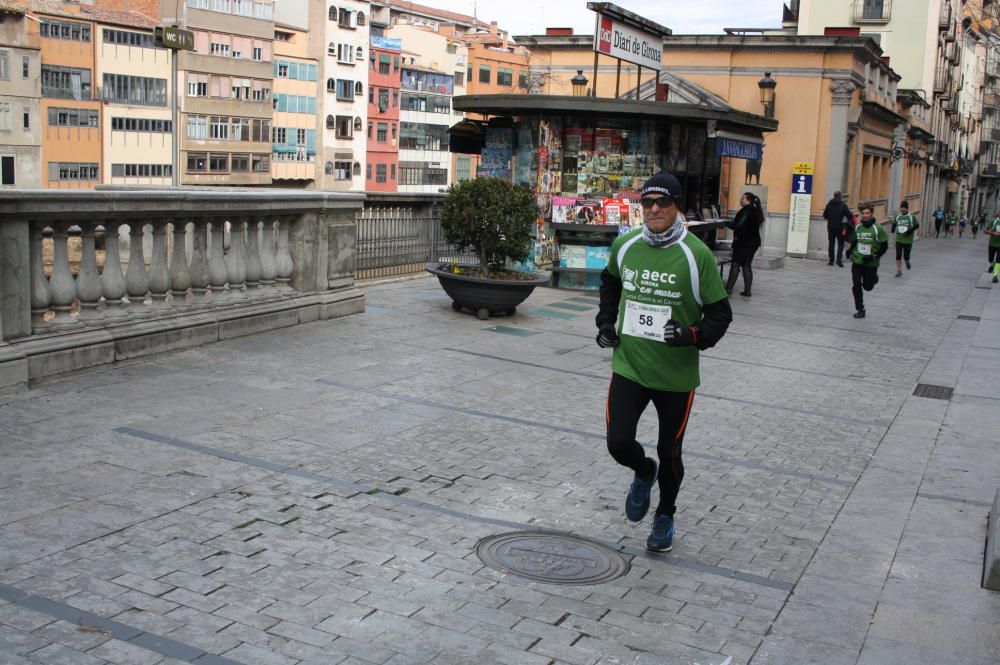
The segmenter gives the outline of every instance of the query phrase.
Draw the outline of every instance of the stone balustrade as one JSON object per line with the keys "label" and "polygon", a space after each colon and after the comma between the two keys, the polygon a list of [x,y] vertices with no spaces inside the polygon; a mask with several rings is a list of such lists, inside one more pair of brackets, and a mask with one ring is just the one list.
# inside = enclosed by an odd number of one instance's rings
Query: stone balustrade
{"label": "stone balustrade", "polygon": [[[363,310],[364,296],[353,286],[356,266],[356,217],[363,205],[364,195],[299,191],[192,188],[135,189],[118,188],[92,191],[7,190],[0,193],[0,391],[32,380],[96,365]],[[74,262],[70,255],[70,237],[78,257]],[[97,243],[103,239],[103,257]]]}

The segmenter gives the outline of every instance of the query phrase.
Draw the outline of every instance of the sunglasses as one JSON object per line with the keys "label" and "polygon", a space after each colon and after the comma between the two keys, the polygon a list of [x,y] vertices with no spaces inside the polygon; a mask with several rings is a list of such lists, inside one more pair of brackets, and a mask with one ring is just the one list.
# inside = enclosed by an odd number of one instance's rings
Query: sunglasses
{"label": "sunglasses", "polygon": [[640,202],[643,209],[651,209],[655,203],[660,209],[664,209],[674,204],[674,200],[672,198],[663,196],[665,197],[651,197],[641,198]]}

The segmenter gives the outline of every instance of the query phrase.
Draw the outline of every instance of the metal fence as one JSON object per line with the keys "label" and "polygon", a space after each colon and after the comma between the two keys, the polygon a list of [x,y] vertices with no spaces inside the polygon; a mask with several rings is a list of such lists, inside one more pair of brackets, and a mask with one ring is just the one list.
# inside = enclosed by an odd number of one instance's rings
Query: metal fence
{"label": "metal fence", "polygon": [[427,263],[452,261],[467,263],[477,261],[471,252],[460,252],[443,240],[439,208],[427,206],[418,211],[409,207],[367,207],[357,215],[358,240],[357,276],[359,280],[416,274],[423,271]]}

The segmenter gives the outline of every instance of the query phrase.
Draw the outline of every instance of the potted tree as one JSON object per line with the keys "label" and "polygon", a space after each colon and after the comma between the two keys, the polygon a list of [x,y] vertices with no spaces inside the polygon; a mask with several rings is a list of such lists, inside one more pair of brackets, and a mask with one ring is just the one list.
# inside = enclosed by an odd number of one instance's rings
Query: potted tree
{"label": "potted tree", "polygon": [[517,305],[527,298],[536,286],[547,283],[548,278],[539,274],[506,269],[506,261],[521,262],[528,256],[538,211],[533,194],[526,188],[512,184],[501,178],[477,178],[451,186],[443,205],[441,222],[444,239],[461,251],[472,249],[478,259],[478,265],[465,265],[454,263],[428,264],[427,271],[437,275],[443,289],[452,298],[454,311],[471,310],[483,321],[492,314],[514,314]]}

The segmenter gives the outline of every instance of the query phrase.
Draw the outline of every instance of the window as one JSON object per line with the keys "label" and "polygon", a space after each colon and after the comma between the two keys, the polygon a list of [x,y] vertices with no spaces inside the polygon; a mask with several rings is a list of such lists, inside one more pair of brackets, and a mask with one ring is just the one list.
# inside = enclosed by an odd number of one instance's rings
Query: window
{"label": "window", "polygon": [[40,19],[39,24],[40,36],[50,38],[77,41],[90,42],[90,26],[86,24],[52,19]]}
{"label": "window", "polygon": [[458,71],[454,73],[454,86],[465,86],[465,72]]}
{"label": "window", "polygon": [[112,177],[122,178],[135,177],[158,177],[160,178],[172,176],[172,165],[168,164],[133,164],[111,164],[111,173]]}
{"label": "window", "polygon": [[232,172],[250,172],[250,154],[232,154],[231,157],[230,167]]}
{"label": "window", "polygon": [[457,157],[456,170],[456,177],[457,181],[469,180],[471,177],[471,159],[467,157]]}
{"label": "window", "polygon": [[513,74],[512,69],[500,67],[497,72],[497,85],[509,87],[513,87]]}
{"label": "window", "polygon": [[369,140],[372,139],[373,133],[373,122],[369,122],[368,124],[367,131],[367,137]]}
{"label": "window", "polygon": [[353,175],[356,176],[360,176],[361,174],[361,170],[360,163],[358,162],[354,162],[353,167]]}
{"label": "window", "polygon": [[253,47],[252,52],[253,60],[258,61],[263,60],[263,47]]}
{"label": "window", "polygon": [[397,127],[395,123],[390,123],[391,129],[391,135],[393,140],[395,140],[397,136]]}
{"label": "window", "polygon": [[187,172],[192,173],[202,173],[207,171],[207,155],[204,153],[188,153],[187,162]]}
{"label": "window", "polygon": [[376,183],[387,183],[387,164],[376,164],[376,177],[375,179]]}
{"label": "window", "polygon": [[379,54],[379,74],[390,74],[390,56],[386,54]]}
{"label": "window", "polygon": [[149,33],[140,33],[122,30],[104,28],[102,31],[104,43],[149,48],[158,48],[155,43],[153,34]]}
{"label": "window", "polygon": [[228,161],[229,155],[224,153],[210,153],[209,158],[209,173],[224,173],[229,171],[229,166]]}
{"label": "window", "polygon": [[397,176],[397,168],[396,164],[392,164],[391,167],[391,179],[395,181]]}
{"label": "window", "polygon": [[103,98],[105,102],[152,106],[167,106],[167,80],[165,79],[113,74],[105,73],[103,77]]}
{"label": "window", "polygon": [[328,11],[328,20],[332,21],[336,21],[338,17],[338,12],[337,7],[331,6]]}
{"label": "window", "polygon": [[275,127],[273,130],[273,138],[272,142],[279,144],[287,144],[287,128]]}
{"label": "window", "polygon": [[69,99],[82,100],[91,98],[91,73],[89,69],[81,69],[57,66],[42,65],[42,96]]}
{"label": "window", "polygon": [[230,53],[230,45],[225,43],[212,42],[211,45],[211,55],[218,56],[229,57]]}
{"label": "window", "polygon": [[269,141],[271,132],[271,120],[267,119],[252,119],[252,135],[251,140],[255,142],[265,142]]}
{"label": "window", "polygon": [[355,26],[352,20],[352,12],[341,7],[338,12],[338,25],[342,28],[353,29]]}
{"label": "window", "polygon": [[228,117],[222,116],[212,116],[210,123],[210,138],[217,140],[228,140],[229,136],[229,126]]}
{"label": "window", "polygon": [[393,59],[393,71],[395,72],[399,71],[400,67],[400,57],[398,56],[394,56]]}
{"label": "window", "polygon": [[[76,109],[48,107],[48,122],[50,126],[81,127],[98,127],[98,111],[91,109]],[[115,121],[124,121],[126,118],[113,118],[112,123],[112,130],[116,129],[115,125]]]}
{"label": "window", "polygon": [[385,123],[378,123],[376,137],[376,141],[380,143],[385,143],[388,139],[388,125]]}
{"label": "window", "polygon": [[302,128],[296,130],[296,145],[301,146],[306,145],[306,130]]}
{"label": "window", "polygon": [[30,60],[29,56],[22,56],[22,78],[26,79],[30,77]]}
{"label": "window", "polygon": [[348,139],[353,137],[353,130],[354,124],[353,119],[349,116],[336,116],[336,138]]}
{"label": "window", "polygon": [[480,65],[479,72],[479,82],[489,84],[491,81],[491,70],[490,66],[486,65]]}
{"label": "window", "polygon": [[379,111],[383,112],[387,111],[389,103],[389,90],[381,87],[378,91],[378,99]]}
{"label": "window", "polygon": [[361,97],[363,97],[363,83],[359,81],[355,83],[355,95]]}
{"label": "window", "polygon": [[189,115],[187,119],[187,138],[194,139],[206,139],[208,130],[207,117],[205,116],[201,116]]}
{"label": "window", "polygon": [[0,185],[15,185],[15,159],[13,155],[2,155],[0,158]]}
{"label": "window", "polygon": [[99,166],[95,163],[79,163],[57,162],[48,162],[49,181],[66,181],[89,180],[97,180],[99,176]]}
{"label": "window", "polygon": [[274,34],[274,41],[291,42],[294,34],[282,31],[276,30]]}
{"label": "window", "polygon": [[5,131],[10,131],[12,128],[12,107],[10,102],[0,102],[0,130]]}
{"label": "window", "polygon": [[392,89],[392,105],[395,109],[399,107],[399,89]]}
{"label": "window", "polygon": [[251,172],[270,172],[270,156],[266,154],[251,154]]}
{"label": "window", "polygon": [[368,100],[370,104],[374,104],[374,99],[375,87],[373,86],[369,86],[369,93]]}
{"label": "window", "polygon": [[24,106],[26,107],[22,107],[23,129],[26,131],[30,130],[30,112],[29,107]]}
{"label": "window", "polygon": [[188,96],[197,97],[206,97],[208,93],[208,76],[204,74],[192,74],[188,73]]}
{"label": "window", "polygon": [[351,44],[345,43],[336,44],[336,55],[338,63],[354,65],[354,61],[355,49]]}
{"label": "window", "polygon": [[336,99],[347,101],[353,100],[354,96],[354,86],[352,81],[343,79],[336,79]]}
{"label": "window", "polygon": [[356,47],[355,59],[358,61],[362,61],[364,58],[364,54],[363,47],[359,46]]}
{"label": "window", "polygon": [[340,181],[351,180],[352,166],[350,161],[335,161],[333,164],[333,171],[334,179]]}
{"label": "window", "polygon": [[251,133],[251,122],[249,118],[241,118],[235,117],[230,119],[230,140],[235,141],[250,141]]}
{"label": "window", "polygon": [[527,72],[520,72],[518,79],[518,87],[525,90],[529,89],[529,78]]}
{"label": "window", "polygon": [[473,79],[473,69],[471,63],[467,66],[467,80],[471,82]]}
{"label": "window", "polygon": [[457,54],[457,44],[452,42],[449,42],[446,47],[446,52],[449,54]]}
{"label": "window", "polygon": [[366,24],[366,20],[365,16],[363,12],[359,11],[356,15],[356,26],[363,26]]}
{"label": "window", "polygon": [[366,180],[371,180],[372,178],[372,166],[370,163],[366,165]]}

